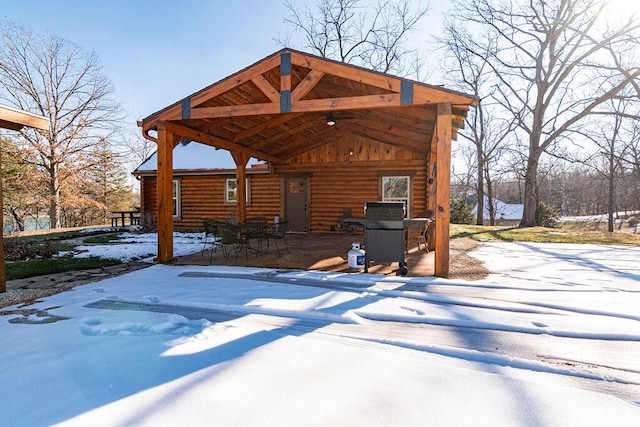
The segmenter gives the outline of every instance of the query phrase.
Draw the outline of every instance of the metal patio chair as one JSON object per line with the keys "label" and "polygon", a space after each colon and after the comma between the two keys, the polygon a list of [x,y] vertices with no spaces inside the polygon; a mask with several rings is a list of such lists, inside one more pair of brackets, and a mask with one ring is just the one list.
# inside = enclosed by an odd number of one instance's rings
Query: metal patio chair
{"label": "metal patio chair", "polygon": [[286,240],[286,236],[288,229],[289,221],[283,221],[273,225],[272,229],[265,234],[267,241],[267,251],[268,249],[270,240],[273,240],[279,257],[281,256],[278,244],[278,240],[284,242],[287,253],[290,253],[288,247]]}
{"label": "metal patio chair", "polygon": [[214,253],[220,245],[219,240],[220,242],[221,234],[220,225],[224,223],[220,221],[209,219],[204,219],[203,222],[204,230],[203,247],[201,253],[203,255],[208,246],[211,245],[211,250],[210,263]]}

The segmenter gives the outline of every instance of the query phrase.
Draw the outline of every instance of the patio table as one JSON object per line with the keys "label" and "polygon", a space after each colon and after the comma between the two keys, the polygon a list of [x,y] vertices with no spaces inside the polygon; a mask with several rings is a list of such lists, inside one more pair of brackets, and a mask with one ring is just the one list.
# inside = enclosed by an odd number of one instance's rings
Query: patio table
{"label": "patio table", "polygon": [[123,227],[125,226],[125,221],[128,216],[130,225],[138,225],[140,221],[140,209],[133,209],[135,210],[130,210],[112,211],[113,216],[111,218],[112,225],[117,227],[119,222],[121,222]]}
{"label": "patio table", "polygon": [[[256,256],[262,252],[262,241],[266,236],[266,230],[268,229],[268,225],[265,223],[257,223],[251,222],[247,223],[236,224],[242,236],[243,243],[246,251],[251,250],[256,251]],[[258,247],[251,246],[251,240],[258,240]]]}

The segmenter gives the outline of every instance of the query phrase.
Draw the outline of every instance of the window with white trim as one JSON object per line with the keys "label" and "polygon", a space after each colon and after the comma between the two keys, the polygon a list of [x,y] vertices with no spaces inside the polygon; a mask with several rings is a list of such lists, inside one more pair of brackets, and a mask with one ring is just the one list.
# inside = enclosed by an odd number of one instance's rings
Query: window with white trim
{"label": "window with white trim", "polygon": [[[225,178],[225,203],[231,204],[235,204],[237,201],[237,178]],[[248,177],[246,180],[246,203],[250,205],[251,199],[251,191],[250,180]]]}
{"label": "window with white trim", "polygon": [[386,202],[403,202],[405,205],[405,215],[409,215],[408,208],[410,205],[410,176],[381,176],[381,201]]}
{"label": "window with white trim", "polygon": [[172,212],[174,218],[179,218],[181,215],[181,195],[180,180],[173,180],[172,201],[172,205],[173,209]]}

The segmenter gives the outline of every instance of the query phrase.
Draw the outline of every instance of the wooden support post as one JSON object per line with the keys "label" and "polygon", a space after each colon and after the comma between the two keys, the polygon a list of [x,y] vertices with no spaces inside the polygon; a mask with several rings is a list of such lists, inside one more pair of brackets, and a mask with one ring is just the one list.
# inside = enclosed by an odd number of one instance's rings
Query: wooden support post
{"label": "wooden support post", "polygon": [[451,138],[452,134],[451,119],[452,109],[450,103],[439,103],[437,108],[436,137],[436,181],[435,204],[435,237],[434,272],[436,277],[449,277],[449,253],[450,223],[450,179],[451,157]]}
{"label": "wooden support post", "polygon": [[175,135],[171,132],[166,130],[164,122],[160,122],[157,127],[158,131],[157,152],[157,203],[158,219],[157,223],[158,235],[158,253],[157,260],[161,263],[170,263],[173,259],[173,162],[172,158]]}
{"label": "wooden support post", "polygon": [[[0,233],[0,237],[2,237],[0,240],[0,293],[6,292],[6,281],[5,264],[4,241],[4,231],[3,215],[0,215]],[[4,206],[3,205],[3,190],[1,186],[2,181],[2,177],[1,166],[0,168],[0,207]],[[2,161],[0,152],[0,166]]]}
{"label": "wooden support post", "polygon": [[236,152],[232,151],[231,154],[236,165],[237,198],[236,203],[236,214],[238,223],[243,223],[246,218],[246,203],[247,197],[246,174],[246,165],[248,162],[249,158],[247,154],[243,152]]}

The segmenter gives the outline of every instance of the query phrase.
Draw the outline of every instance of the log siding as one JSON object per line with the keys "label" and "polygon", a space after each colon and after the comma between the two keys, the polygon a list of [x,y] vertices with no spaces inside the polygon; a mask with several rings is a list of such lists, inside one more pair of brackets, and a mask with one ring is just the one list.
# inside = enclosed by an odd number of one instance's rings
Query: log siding
{"label": "log siding", "polygon": [[[338,219],[343,215],[345,209],[351,209],[354,216],[363,216],[364,202],[381,200],[380,180],[383,175],[406,175],[411,177],[410,200],[410,216],[427,208],[427,173],[429,169],[426,161],[417,154],[399,150],[384,144],[351,135],[343,140],[313,149],[294,158],[289,165],[275,167],[272,173],[250,175],[250,203],[247,207],[247,216],[265,216],[272,221],[275,216],[280,216],[284,220],[282,185],[285,176],[310,176],[309,229],[311,233],[336,232]],[[175,175],[174,179],[181,179],[181,218],[174,218],[174,228],[178,231],[202,231],[202,219],[208,218],[229,221],[235,220],[235,204],[224,203],[225,179],[233,175]],[[156,178],[152,176],[141,176],[141,183],[143,216],[148,221],[157,215],[157,193]]]}

